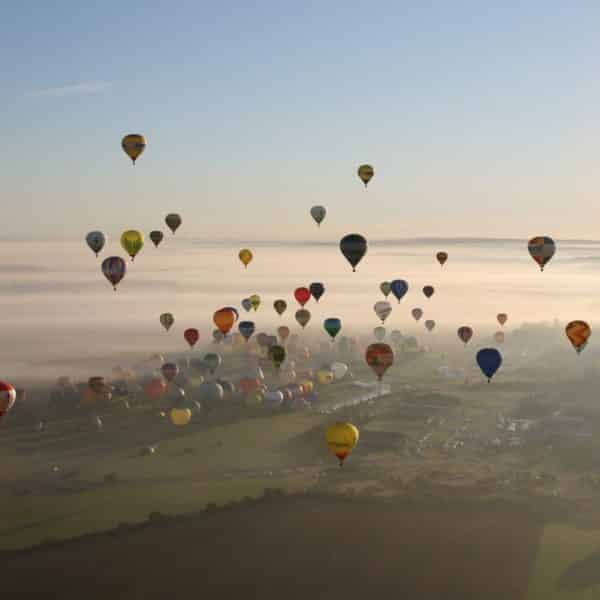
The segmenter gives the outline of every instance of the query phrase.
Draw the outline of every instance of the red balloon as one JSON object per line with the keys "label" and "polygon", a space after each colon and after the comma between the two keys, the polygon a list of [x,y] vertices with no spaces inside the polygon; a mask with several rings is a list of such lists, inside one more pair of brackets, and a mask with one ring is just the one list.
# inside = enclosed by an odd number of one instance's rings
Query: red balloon
{"label": "red balloon", "polygon": [[194,328],[189,328],[184,331],[184,338],[190,346],[192,348],[198,342],[200,335],[198,330]]}
{"label": "red balloon", "polygon": [[145,386],[144,390],[147,396],[152,399],[156,399],[160,397],[166,390],[167,386],[164,380],[159,378],[154,378]]}
{"label": "red balloon", "polygon": [[306,287],[300,287],[295,290],[294,295],[299,304],[303,307],[308,301],[311,297],[311,291]]}
{"label": "red balloon", "polygon": [[0,420],[11,409],[14,404],[16,400],[16,391],[14,387],[10,384],[4,381],[0,381]]}
{"label": "red balloon", "polygon": [[394,354],[391,348],[388,344],[376,343],[369,346],[366,351],[365,358],[367,363],[376,374],[380,380],[386,371],[394,362]]}

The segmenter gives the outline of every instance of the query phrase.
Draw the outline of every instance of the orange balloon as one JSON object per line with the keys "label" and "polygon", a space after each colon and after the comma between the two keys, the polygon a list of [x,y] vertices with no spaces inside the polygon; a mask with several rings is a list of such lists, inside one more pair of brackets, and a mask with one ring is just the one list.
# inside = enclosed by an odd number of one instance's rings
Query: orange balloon
{"label": "orange balloon", "polygon": [[224,308],[215,312],[213,318],[214,323],[224,336],[231,330],[231,329],[236,320],[236,316],[233,310],[229,308]]}
{"label": "orange balloon", "polygon": [[591,328],[585,321],[578,320],[568,323],[565,329],[566,334],[578,354],[584,349],[591,334]]}

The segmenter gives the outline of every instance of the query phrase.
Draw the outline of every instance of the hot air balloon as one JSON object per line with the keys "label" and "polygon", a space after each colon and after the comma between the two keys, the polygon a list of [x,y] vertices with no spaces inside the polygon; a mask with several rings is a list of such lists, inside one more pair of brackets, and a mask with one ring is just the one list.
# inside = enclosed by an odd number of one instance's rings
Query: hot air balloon
{"label": "hot air balloon", "polygon": [[213,329],[212,335],[214,342],[219,343],[223,341],[225,336],[219,329],[215,329],[214,331]]}
{"label": "hot air balloon", "polygon": [[476,360],[481,370],[488,379],[489,383],[492,378],[502,364],[502,357],[499,351],[494,348],[484,348],[479,351],[476,356]]}
{"label": "hot air balloon", "polygon": [[370,165],[364,164],[360,165],[357,172],[359,177],[364,184],[366,189],[369,182],[374,175],[374,168]]}
{"label": "hot air balloon", "polygon": [[326,318],[323,325],[325,330],[330,336],[333,341],[341,329],[342,325],[340,318]]}
{"label": "hot air balloon", "polygon": [[588,340],[591,335],[591,327],[584,321],[580,320],[576,320],[568,323],[565,329],[566,334],[578,355],[586,347]]}
{"label": "hot air balloon", "polygon": [[331,366],[331,372],[333,373],[335,380],[341,380],[348,372],[349,368],[347,364],[340,362],[334,362]]}
{"label": "hot air balloon", "polygon": [[169,213],[165,218],[165,222],[174,235],[175,231],[179,228],[182,223],[181,215],[174,213]]}
{"label": "hot air balloon", "polygon": [[380,301],[374,304],[374,310],[378,318],[379,318],[383,324],[392,311],[392,307],[390,303],[386,301]]}
{"label": "hot air balloon", "polygon": [[385,281],[380,284],[380,289],[384,296],[387,298],[391,292],[391,284],[389,281]]}
{"label": "hot air balloon", "polygon": [[294,296],[298,303],[303,307],[307,303],[311,296],[310,290],[306,287],[298,287],[294,292]]}
{"label": "hot air balloon", "polygon": [[172,313],[164,313],[160,315],[159,319],[161,324],[167,332],[171,328],[175,321],[174,317]]}
{"label": "hot air balloon", "polygon": [[296,312],[295,317],[296,321],[300,324],[300,326],[304,329],[310,320],[311,316],[311,314],[308,310],[304,309],[301,309]]}
{"label": "hot air balloon", "polygon": [[553,256],[556,250],[556,245],[552,238],[545,236],[538,236],[530,239],[528,245],[529,252],[534,261],[540,266],[541,271],[543,271],[544,267],[550,260]]}
{"label": "hot air balloon", "polygon": [[273,305],[275,310],[280,317],[285,311],[287,307],[287,303],[283,300],[281,299],[277,299],[279,300],[275,300]]}
{"label": "hot air balloon", "polygon": [[197,328],[189,328],[184,331],[184,338],[191,348],[197,343],[200,337],[200,334]]}
{"label": "hot air balloon", "polygon": [[356,271],[356,267],[367,252],[367,240],[362,235],[356,234],[347,234],[340,242],[340,250],[352,267],[354,273]]}
{"label": "hot air balloon", "polygon": [[497,320],[500,325],[503,326],[506,322],[508,317],[506,313],[499,313],[497,316]]}
{"label": "hot air balloon", "polygon": [[434,290],[433,286],[427,285],[428,286],[424,286],[422,292],[423,290],[424,295],[429,299],[434,294]]}
{"label": "hot air balloon", "polygon": [[322,283],[316,282],[315,283],[311,283],[309,287],[310,292],[316,301],[318,302],[319,300],[323,295],[325,291],[324,285]]}
{"label": "hot air balloon", "polygon": [[504,342],[505,336],[504,332],[502,331],[497,331],[494,335],[494,339],[496,343],[501,344]]}
{"label": "hot air balloon", "polygon": [[230,310],[234,313],[235,318],[235,322],[237,322],[239,319],[239,313],[237,309],[235,307],[231,306],[227,306],[222,308]]}
{"label": "hot air balloon", "polygon": [[4,418],[14,405],[16,400],[16,391],[14,387],[10,384],[4,381],[0,381],[0,421]]}
{"label": "hot air balloon", "polygon": [[337,422],[328,427],[325,437],[330,451],[338,458],[341,468],[344,461],[354,449],[359,439],[359,431],[353,424],[346,422]]}
{"label": "hot air balloon", "polygon": [[257,294],[252,294],[249,299],[251,304],[251,305],[255,312],[257,311],[261,303],[261,299],[259,295]]}
{"label": "hot air balloon", "polygon": [[249,298],[244,298],[241,302],[242,307],[248,312],[252,309],[252,303]]}
{"label": "hot air balloon", "polygon": [[319,226],[324,219],[326,215],[326,211],[325,207],[321,206],[313,206],[310,211],[311,215],[315,221],[318,225]]}
{"label": "hot air balloon", "polygon": [[165,381],[161,378],[153,378],[148,382],[144,388],[145,394],[152,400],[158,400],[165,392],[167,388]]}
{"label": "hot air balloon", "polygon": [[134,261],[135,256],[142,250],[144,243],[144,237],[142,233],[136,230],[128,230],[123,233],[121,237],[121,246]]}
{"label": "hot air balloon", "polygon": [[441,251],[436,254],[436,258],[442,267],[444,265],[448,258],[448,253],[443,251]]}
{"label": "hot air balloon", "polygon": [[254,322],[250,321],[243,321],[239,323],[238,328],[239,332],[247,342],[255,330],[255,326]]}
{"label": "hot air balloon", "polygon": [[122,147],[124,151],[131,159],[134,166],[138,157],[142,154],[145,149],[146,145],[146,140],[144,136],[140,134],[130,134],[125,136],[122,140]]}
{"label": "hot air balloon", "polygon": [[173,381],[179,374],[179,367],[175,363],[171,362],[167,362],[160,368],[161,374],[162,372],[164,378],[169,382]]}
{"label": "hot air balloon", "polygon": [[113,288],[116,292],[116,287],[126,274],[126,262],[120,257],[113,256],[105,259],[102,264],[102,271],[109,282],[113,285]]}
{"label": "hot air balloon", "polygon": [[92,231],[87,234],[86,239],[87,244],[91,250],[95,253],[96,258],[103,248],[106,242],[106,239],[103,233],[99,231]]}
{"label": "hot air balloon", "polygon": [[426,320],[425,322],[425,326],[428,331],[430,332],[434,329],[436,324],[434,320]]}
{"label": "hot air balloon", "polygon": [[365,355],[366,362],[376,374],[379,380],[381,380],[386,371],[394,363],[394,352],[388,344],[380,343],[376,343],[368,346]]}
{"label": "hot air balloon", "polygon": [[177,426],[184,426],[188,424],[191,420],[192,414],[191,410],[187,408],[182,408],[176,407],[171,409],[170,414],[170,418],[172,423]]}
{"label": "hot air balloon", "polygon": [[244,249],[240,250],[238,255],[241,262],[244,264],[245,268],[247,268],[248,264],[252,261],[253,257],[253,253],[248,249]]}
{"label": "hot air balloon", "polygon": [[268,354],[274,365],[276,369],[280,369],[281,365],[285,360],[286,356],[286,352],[284,347],[280,345],[275,344],[270,346]]}
{"label": "hot air balloon", "polygon": [[286,326],[281,326],[277,329],[277,333],[282,343],[285,343],[290,334],[290,329]]}
{"label": "hot air balloon", "polygon": [[459,327],[457,332],[458,336],[465,345],[469,342],[473,335],[473,331],[471,327],[467,326],[462,326],[460,327]]}
{"label": "hot air balloon", "polygon": [[395,280],[391,282],[390,287],[391,285],[391,290],[394,295],[399,302],[404,296],[407,292],[409,288],[408,283],[404,280],[398,279],[400,280]]}
{"label": "hot air balloon", "polygon": [[230,331],[235,321],[235,313],[231,309],[227,308],[223,308],[215,312],[213,316],[213,320],[215,324],[224,336]]}
{"label": "hot air balloon", "polygon": [[424,314],[423,313],[422,309],[418,308],[413,308],[415,309],[412,309],[411,313],[414,319],[418,322],[422,316]]}
{"label": "hot air balloon", "polygon": [[377,341],[382,342],[386,335],[386,330],[383,326],[379,326],[374,328],[373,333]]}
{"label": "hot air balloon", "polygon": [[158,247],[161,242],[162,241],[164,236],[162,232],[158,230],[154,230],[150,232],[149,237],[155,246],[156,247]]}
{"label": "hot air balloon", "polygon": [[204,356],[204,362],[206,366],[209,370],[212,375],[216,370],[222,363],[222,358],[219,354],[213,353],[209,353]]}

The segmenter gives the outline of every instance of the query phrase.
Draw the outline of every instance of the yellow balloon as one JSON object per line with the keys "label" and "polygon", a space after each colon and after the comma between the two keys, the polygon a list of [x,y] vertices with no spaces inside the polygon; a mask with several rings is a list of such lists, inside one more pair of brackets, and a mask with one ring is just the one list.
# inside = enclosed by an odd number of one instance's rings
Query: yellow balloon
{"label": "yellow balloon", "polygon": [[128,230],[123,233],[121,237],[121,246],[133,260],[135,257],[143,247],[144,243],[144,235],[140,231],[134,230]]}
{"label": "yellow balloon", "polygon": [[332,372],[328,370],[322,369],[316,372],[318,382],[322,385],[327,385],[332,383],[334,376]]}
{"label": "yellow balloon", "polygon": [[336,422],[329,427],[326,432],[326,441],[331,452],[337,457],[340,462],[341,467],[345,459],[352,451],[358,442],[359,436],[359,431],[354,425],[348,422]]}
{"label": "yellow balloon", "polygon": [[173,408],[170,413],[170,417],[173,424],[179,426],[183,426],[189,424],[192,414],[190,409],[182,408]]}
{"label": "yellow balloon", "polygon": [[259,295],[255,294],[249,297],[249,298],[251,306],[255,311],[257,310],[261,303],[261,299]]}
{"label": "yellow balloon", "polygon": [[125,136],[122,140],[122,147],[125,152],[132,160],[133,164],[135,164],[136,159],[142,154],[146,146],[146,140],[144,136],[140,134],[130,134]]}
{"label": "yellow balloon", "polygon": [[242,249],[239,253],[239,258],[246,268],[253,258],[253,256],[252,252],[248,249]]}

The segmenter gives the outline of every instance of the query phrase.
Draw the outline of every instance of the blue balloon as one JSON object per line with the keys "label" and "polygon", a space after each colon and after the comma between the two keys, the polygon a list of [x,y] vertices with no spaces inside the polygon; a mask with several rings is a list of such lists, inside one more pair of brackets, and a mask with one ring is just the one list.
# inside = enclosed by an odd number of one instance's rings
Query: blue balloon
{"label": "blue balloon", "polygon": [[476,360],[481,370],[488,379],[488,384],[502,363],[502,356],[498,350],[494,348],[484,348],[479,351],[476,356]]}
{"label": "blue balloon", "polygon": [[250,321],[243,321],[239,323],[238,329],[241,335],[247,340],[251,337],[255,330],[255,326],[254,322]]}
{"label": "blue balloon", "polygon": [[407,292],[409,287],[407,282],[404,280],[398,279],[400,280],[395,280],[391,282],[391,290],[394,295],[399,302]]}

